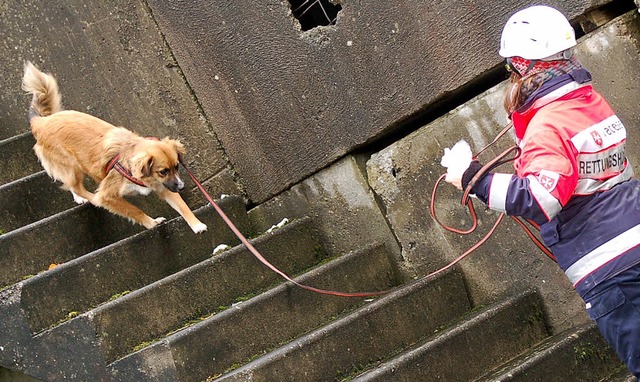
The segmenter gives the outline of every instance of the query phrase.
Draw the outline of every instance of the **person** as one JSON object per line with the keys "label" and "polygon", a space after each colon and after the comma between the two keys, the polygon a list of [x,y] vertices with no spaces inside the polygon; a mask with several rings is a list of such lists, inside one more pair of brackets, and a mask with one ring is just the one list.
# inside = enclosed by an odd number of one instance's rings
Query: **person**
{"label": "person", "polygon": [[[481,176],[472,186],[471,192],[491,209],[531,220],[540,226],[540,235],[584,302],[590,318],[595,321],[603,336],[636,377],[640,377],[640,181],[634,178],[632,166],[625,155],[626,129],[609,104],[592,86],[590,74],[571,52],[576,43],[575,33],[565,16],[556,9],[546,6],[533,6],[517,12],[509,18],[502,32],[499,54],[505,58],[511,74],[504,97],[504,105],[513,125],[521,154],[514,163],[515,174],[491,172]],[[464,190],[483,165],[471,160],[462,170],[449,169],[446,180]]]}

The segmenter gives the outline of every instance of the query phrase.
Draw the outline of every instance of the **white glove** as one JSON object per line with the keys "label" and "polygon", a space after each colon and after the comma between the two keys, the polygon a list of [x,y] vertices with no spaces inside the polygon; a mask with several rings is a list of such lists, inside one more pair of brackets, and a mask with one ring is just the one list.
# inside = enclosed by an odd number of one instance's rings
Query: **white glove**
{"label": "white glove", "polygon": [[447,173],[445,181],[455,184],[460,182],[464,173],[469,166],[472,160],[472,153],[469,144],[464,140],[459,140],[451,149],[445,148],[443,156],[441,160],[441,165],[447,168]]}

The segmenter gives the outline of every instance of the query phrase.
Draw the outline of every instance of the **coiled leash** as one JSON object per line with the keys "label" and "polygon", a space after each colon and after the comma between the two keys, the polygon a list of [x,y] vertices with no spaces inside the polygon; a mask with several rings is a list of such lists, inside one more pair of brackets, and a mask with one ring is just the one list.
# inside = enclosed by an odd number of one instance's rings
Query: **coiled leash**
{"label": "coiled leash", "polygon": [[[435,222],[448,231],[464,235],[474,232],[477,227],[477,216],[470,197],[471,190],[478,180],[494,169],[506,163],[514,161],[521,155],[521,149],[514,145],[503,152],[483,166],[473,177],[465,189],[462,197],[461,204],[467,207],[472,220],[472,226],[468,229],[459,229],[445,225],[437,217],[435,210],[435,201],[439,185],[446,176],[446,173],[440,176],[436,182],[432,192],[430,204],[430,213]],[[501,213],[490,230],[474,245],[446,266],[427,276],[438,274],[456,264],[470,254],[476,249],[486,242],[495,231],[502,220],[505,214]],[[516,216],[510,216],[514,221],[520,225],[527,235],[545,255],[554,261],[556,261],[555,257],[548,248],[544,245],[524,222],[526,221],[539,231],[539,226],[533,222]],[[497,134],[493,141],[480,150],[471,160],[475,160],[488,148],[494,144],[512,128],[514,124],[510,123]]]}
{"label": "coiled leash", "polygon": [[263,264],[286,280],[301,288],[317,293],[328,295],[343,297],[369,297],[380,296],[391,292],[391,290],[371,292],[344,292],[322,289],[299,283],[280,270],[263,257],[260,253],[245,237],[223,211],[214,201],[194,175],[184,161],[179,161],[205,198],[214,208],[219,215],[236,236],[257,259]]}

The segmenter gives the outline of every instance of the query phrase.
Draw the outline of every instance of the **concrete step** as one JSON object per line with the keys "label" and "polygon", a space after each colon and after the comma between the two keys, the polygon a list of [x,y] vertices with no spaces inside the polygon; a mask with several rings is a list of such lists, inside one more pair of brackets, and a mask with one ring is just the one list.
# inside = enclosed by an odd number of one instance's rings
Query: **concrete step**
{"label": "concrete step", "polygon": [[611,375],[604,378],[598,382],[636,382],[639,380],[631,374],[626,367],[627,366],[623,366],[616,372]]}
{"label": "concrete step", "polygon": [[3,168],[0,172],[0,185],[14,181],[42,170],[42,168],[33,150],[35,140],[30,131],[10,138],[5,139],[0,141],[0,161],[3,165]]}
{"label": "concrete step", "polygon": [[405,381],[428,380],[451,381],[470,381],[503,363],[518,354],[533,346],[548,336],[544,320],[540,298],[536,293],[528,291],[513,296],[480,311],[431,337],[419,345],[402,353],[396,357],[353,379],[355,381]]}
{"label": "concrete step", "polygon": [[[92,314],[101,340],[105,359],[109,363],[129,353],[137,346],[145,342],[152,341],[180,328],[191,321],[214,313],[224,306],[229,306],[239,298],[261,292],[280,281],[280,277],[262,264],[242,245],[217,255],[93,310]],[[313,232],[311,219],[296,220],[279,230],[265,234],[253,240],[252,244],[271,262],[286,273],[296,273],[315,265],[325,257],[317,234]]]}
{"label": "concrete step", "polygon": [[389,354],[417,343],[468,312],[472,308],[462,276],[455,270],[431,279],[422,279],[385,296],[349,315],[296,339],[289,343],[243,366],[220,377],[215,381],[273,381],[282,380],[282,376],[286,376],[287,380],[300,381],[341,380],[369,364],[387,358]]}
{"label": "concrete step", "polygon": [[[77,206],[0,235],[0,261],[7,266],[0,267],[0,288],[41,273],[48,269],[51,263],[62,264],[140,232],[147,231],[144,227],[132,223],[101,208],[87,204]],[[152,197],[135,197],[131,201],[154,216],[164,216],[169,219],[178,215],[169,205]],[[248,221],[242,201],[237,197],[232,197],[236,202],[225,202],[230,204],[242,205],[242,214],[236,209],[236,218],[243,229],[249,230]],[[211,231],[216,229],[210,227],[225,226],[217,217],[209,225]],[[160,226],[156,234],[162,235],[167,232]],[[202,212],[205,216],[214,215],[214,210]],[[185,222],[180,218],[181,224],[188,228]],[[210,233],[203,236],[208,238]]]}
{"label": "concrete step", "polygon": [[[360,298],[328,296],[310,292],[297,287],[290,283],[286,283],[248,300],[237,304],[186,329],[169,336],[146,348],[130,355],[109,366],[114,381],[200,381],[212,375],[219,375],[235,365],[278,346],[290,339],[301,335],[327,322],[346,311],[352,310],[370,299]],[[344,255],[301,276],[296,281],[310,285],[341,291],[385,290],[397,284],[389,257],[389,253],[383,245],[373,244],[366,248]],[[166,361],[157,362],[158,358]]]}
{"label": "concrete step", "polygon": [[618,371],[622,365],[620,361],[601,335],[594,323],[590,323],[575,328],[547,339],[544,343],[510,362],[503,367],[477,380],[484,382],[528,381],[549,382],[579,381],[588,382],[598,382],[604,378],[611,382],[610,376]]}
{"label": "concrete step", "polygon": [[81,205],[22,227],[0,235],[0,261],[3,265],[0,269],[0,288],[4,287],[47,270],[52,263],[58,264],[64,263],[141,231],[143,227],[134,225],[104,210],[87,205]]}
{"label": "concrete step", "polygon": [[[57,189],[54,184],[46,183],[44,175],[38,174],[1,187],[7,192],[1,194],[13,200],[2,213],[9,221],[11,216],[17,216],[9,226],[11,230],[0,233],[0,261],[7,266],[0,267],[0,288],[4,287],[47,270],[52,263],[61,264],[145,230],[142,226],[134,224],[123,218],[100,208],[87,204],[78,206],[56,213],[55,210],[60,208],[72,198],[68,192]],[[179,215],[168,204],[153,197],[138,196],[129,199],[152,216],[163,216],[170,219]],[[237,216],[243,228],[248,229],[248,219],[245,212]],[[49,185],[41,192],[35,191],[39,182]],[[41,219],[20,227],[15,227],[36,217]],[[52,191],[52,199],[48,202],[44,194],[48,191]],[[25,217],[21,211],[33,211],[30,217]],[[41,217],[50,213],[56,214],[46,217]],[[216,220],[215,224],[222,225],[221,221]],[[236,203],[243,204],[238,197]],[[5,225],[1,222],[0,228]]]}
{"label": "concrete step", "polygon": [[[238,242],[233,234],[209,205],[195,211],[196,215],[209,227],[208,231],[198,235],[194,234],[182,218],[177,218],[153,229],[143,231],[130,237],[68,261],[51,270],[37,275],[23,282],[21,297],[21,303],[28,320],[31,331],[37,333],[53,326],[72,315],[78,314],[107,301],[114,296],[135,290],[210,257],[214,248],[221,243],[233,245]],[[241,198],[231,197],[221,200],[220,206],[242,231],[249,231],[246,211]]]}
{"label": "concrete step", "polygon": [[36,173],[0,186],[0,204],[2,208],[0,212],[0,231],[5,233],[56,214],[76,206],[69,192],[61,190],[58,185],[43,171]]}

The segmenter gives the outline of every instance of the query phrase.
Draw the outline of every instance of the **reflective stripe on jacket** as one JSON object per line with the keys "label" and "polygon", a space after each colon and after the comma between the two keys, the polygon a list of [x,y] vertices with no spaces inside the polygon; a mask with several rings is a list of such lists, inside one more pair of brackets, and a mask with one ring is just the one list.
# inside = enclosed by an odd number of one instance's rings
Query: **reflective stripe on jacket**
{"label": "reflective stripe on jacket", "polygon": [[[498,173],[488,174],[475,185],[472,191],[492,209],[532,220],[541,226],[541,235],[554,254],[560,266],[581,294],[604,280],[640,261],[640,186],[638,181],[627,182],[633,177],[633,170],[625,155],[626,129],[604,98],[587,83],[579,83],[567,74],[569,80],[565,79],[528,104],[528,108],[513,113],[512,118],[523,154],[515,161],[515,175]],[[619,203],[624,198],[628,203]]]}

